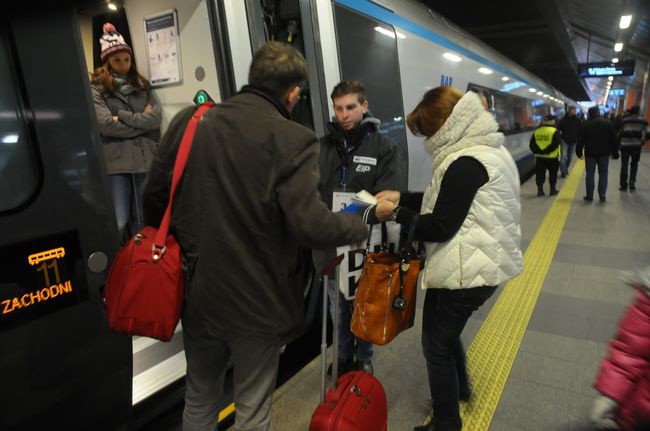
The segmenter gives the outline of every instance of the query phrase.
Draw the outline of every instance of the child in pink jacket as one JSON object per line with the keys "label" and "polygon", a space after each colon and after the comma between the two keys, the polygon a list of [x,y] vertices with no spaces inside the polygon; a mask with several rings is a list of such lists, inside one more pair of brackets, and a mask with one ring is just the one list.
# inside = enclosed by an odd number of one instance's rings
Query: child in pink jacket
{"label": "child in pink jacket", "polygon": [[641,430],[650,430],[650,266],[642,270],[627,274],[628,281],[637,291],[633,304],[629,306],[619,325],[617,337],[610,343],[610,349],[607,356],[603,361],[594,387],[600,393],[594,402],[591,417],[598,429]]}

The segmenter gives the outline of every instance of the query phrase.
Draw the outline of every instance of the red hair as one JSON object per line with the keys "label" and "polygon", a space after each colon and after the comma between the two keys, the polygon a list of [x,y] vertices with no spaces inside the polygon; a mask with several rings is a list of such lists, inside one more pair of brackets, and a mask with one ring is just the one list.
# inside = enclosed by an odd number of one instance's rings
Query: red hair
{"label": "red hair", "polygon": [[420,136],[431,137],[440,129],[452,112],[455,105],[462,97],[464,94],[454,87],[446,86],[441,86],[428,91],[423,96],[421,101],[411,113],[407,115],[406,123],[413,134]]}

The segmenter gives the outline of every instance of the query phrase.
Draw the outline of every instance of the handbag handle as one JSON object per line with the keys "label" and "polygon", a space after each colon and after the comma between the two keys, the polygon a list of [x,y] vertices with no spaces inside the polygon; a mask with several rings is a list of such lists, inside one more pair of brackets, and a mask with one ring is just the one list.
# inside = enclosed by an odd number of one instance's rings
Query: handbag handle
{"label": "handbag handle", "polygon": [[[385,221],[381,221],[381,251],[388,251],[388,239],[387,226]],[[372,231],[374,224],[370,224],[370,227],[366,244],[365,255],[369,254],[370,248],[370,243],[371,239]]]}
{"label": "handbag handle", "polygon": [[152,246],[153,260],[158,261],[166,251],[165,243],[170,226],[172,202],[176,189],[179,184],[185,168],[196,131],[198,125],[204,113],[215,105],[214,102],[207,102],[200,105],[193,114],[185,129],[176,157],[172,178],[168,203]]}
{"label": "handbag handle", "polygon": [[405,245],[400,251],[399,273],[400,281],[400,287],[398,295],[393,300],[393,307],[400,310],[404,310],[406,307],[406,300],[403,295],[404,287],[404,274],[408,271],[410,264],[412,244],[414,240],[415,230],[417,222],[419,218],[419,214],[415,214],[411,221]]}

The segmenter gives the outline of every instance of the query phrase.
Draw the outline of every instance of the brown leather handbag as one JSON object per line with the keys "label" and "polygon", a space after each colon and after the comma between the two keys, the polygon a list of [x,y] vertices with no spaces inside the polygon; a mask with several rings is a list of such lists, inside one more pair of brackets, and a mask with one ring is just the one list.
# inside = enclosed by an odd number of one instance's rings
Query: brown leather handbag
{"label": "brown leather handbag", "polygon": [[352,332],[359,338],[377,345],[385,345],[403,331],[413,326],[415,314],[417,286],[417,281],[423,262],[423,252],[416,253],[412,246],[415,227],[418,216],[416,215],[411,223],[405,245],[401,247],[399,253],[392,253],[386,250],[375,252],[367,251],[362,270],[358,283],[351,325]]}

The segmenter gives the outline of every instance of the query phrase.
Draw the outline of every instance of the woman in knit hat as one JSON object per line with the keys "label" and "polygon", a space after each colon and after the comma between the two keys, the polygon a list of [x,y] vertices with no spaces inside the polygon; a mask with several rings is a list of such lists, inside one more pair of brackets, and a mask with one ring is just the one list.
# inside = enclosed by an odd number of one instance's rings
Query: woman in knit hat
{"label": "woman in knit hat", "polygon": [[103,144],[103,149],[108,171],[116,214],[118,229],[123,243],[143,226],[142,205],[142,195],[148,171],[160,138],[161,108],[151,92],[149,82],[137,72],[132,56],[132,50],[112,24],[106,23],[103,27],[103,34],[100,40],[102,66],[96,69],[91,78],[93,99]]}

